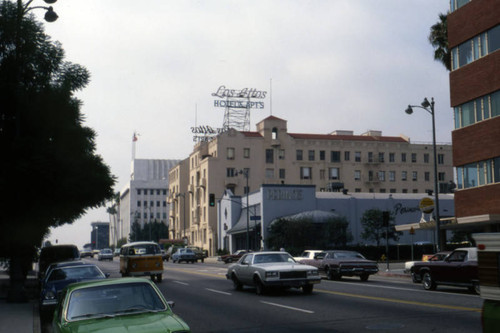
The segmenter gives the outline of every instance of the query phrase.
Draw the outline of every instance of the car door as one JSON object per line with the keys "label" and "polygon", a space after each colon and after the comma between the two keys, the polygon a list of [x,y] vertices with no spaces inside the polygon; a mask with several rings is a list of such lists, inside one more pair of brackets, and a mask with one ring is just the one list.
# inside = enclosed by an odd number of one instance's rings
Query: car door
{"label": "car door", "polygon": [[465,271],[467,267],[465,264],[467,259],[467,251],[458,250],[450,254],[444,261],[439,264],[435,264],[436,268],[433,273],[436,281],[448,282],[453,283],[464,283],[468,281],[465,275]]}
{"label": "car door", "polygon": [[238,277],[242,283],[247,284],[252,284],[253,274],[252,264],[253,262],[253,254],[246,254],[235,264],[234,268]]}

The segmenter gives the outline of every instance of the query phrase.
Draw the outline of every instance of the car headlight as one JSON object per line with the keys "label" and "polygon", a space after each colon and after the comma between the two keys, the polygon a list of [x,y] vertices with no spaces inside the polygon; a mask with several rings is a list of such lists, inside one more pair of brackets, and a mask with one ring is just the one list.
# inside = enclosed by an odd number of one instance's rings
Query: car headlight
{"label": "car headlight", "polygon": [[276,278],[279,277],[279,272],[275,271],[270,271],[265,273],[266,278],[274,278],[272,277]]}
{"label": "car headlight", "polygon": [[54,292],[52,291],[48,291],[45,295],[45,299],[52,300],[56,298],[56,296]]}
{"label": "car headlight", "polygon": [[319,275],[318,270],[309,270],[311,271],[307,271],[307,275],[310,276],[317,276]]}

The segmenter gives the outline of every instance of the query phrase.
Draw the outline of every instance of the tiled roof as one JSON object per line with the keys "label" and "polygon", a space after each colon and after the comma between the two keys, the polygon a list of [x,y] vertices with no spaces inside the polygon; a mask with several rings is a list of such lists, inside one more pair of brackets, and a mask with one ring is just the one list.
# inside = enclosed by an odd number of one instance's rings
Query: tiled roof
{"label": "tiled roof", "polygon": [[241,131],[243,132],[239,132],[241,133],[245,136],[250,137],[261,137],[263,136],[259,133],[257,132]]}

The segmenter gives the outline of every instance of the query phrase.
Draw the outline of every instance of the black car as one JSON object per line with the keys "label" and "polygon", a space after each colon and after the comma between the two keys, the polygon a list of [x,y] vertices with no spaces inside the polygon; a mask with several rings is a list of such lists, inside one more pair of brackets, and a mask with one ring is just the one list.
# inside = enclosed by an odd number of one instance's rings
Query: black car
{"label": "black car", "polygon": [[40,281],[43,280],[47,267],[52,263],[65,261],[76,260],[80,259],[80,254],[78,248],[74,245],[55,245],[51,246],[43,247],[40,252],[38,268],[38,277]]}

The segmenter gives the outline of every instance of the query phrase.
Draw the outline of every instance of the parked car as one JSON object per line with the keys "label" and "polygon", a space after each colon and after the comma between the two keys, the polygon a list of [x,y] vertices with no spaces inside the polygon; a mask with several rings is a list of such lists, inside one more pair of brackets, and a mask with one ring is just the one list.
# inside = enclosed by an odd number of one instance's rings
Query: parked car
{"label": "parked car", "polygon": [[405,266],[404,271],[405,273],[409,273],[411,271],[411,267],[417,262],[428,261],[440,261],[444,260],[445,257],[451,253],[451,251],[441,251],[432,255],[428,255],[424,254],[421,261],[409,261],[405,262]]}
{"label": "parked car", "polygon": [[230,263],[238,261],[243,255],[252,251],[242,250],[238,250],[232,254],[223,255],[218,257],[218,261],[222,261],[227,264]]}
{"label": "parked car", "polygon": [[309,259],[314,259],[314,257],[315,255],[320,253],[324,251],[320,250],[306,250],[302,252],[300,256],[296,257],[293,259],[299,262],[302,260]]}
{"label": "parked car", "polygon": [[197,261],[201,261],[203,263],[205,258],[209,257],[208,256],[208,251],[202,249],[196,246],[188,246],[185,248],[191,249],[195,254]]}
{"label": "parked car", "polygon": [[157,243],[144,241],[142,242],[134,242],[126,244],[121,247],[120,260],[120,272],[122,277],[133,276],[150,276],[152,280],[156,280],[158,282],[162,282],[163,266],[163,260],[160,247]]}
{"label": "parked car", "polygon": [[105,248],[100,251],[98,255],[98,260],[100,261],[104,260],[108,260],[112,261],[114,256],[113,257],[113,252],[111,249],[107,248]]}
{"label": "parked car", "polygon": [[80,260],[72,260],[70,261],[66,261],[54,263],[51,263],[47,268],[44,275],[44,279],[40,281],[40,289],[42,289],[46,281],[48,276],[49,276],[51,271],[56,268],[81,265],[87,264],[84,261]]}
{"label": "parked car", "polygon": [[113,255],[115,256],[119,256],[120,254],[121,248],[115,248]]}
{"label": "parked car", "polygon": [[144,332],[190,332],[189,326],[179,317],[172,312],[173,302],[167,302],[158,288],[151,282],[145,279],[123,278],[88,282],[76,283],[69,286],[62,292],[60,303],[55,312],[52,323],[52,332],[57,333],[84,332],[123,332],[127,331]]}
{"label": "parked car", "polygon": [[80,254],[78,248],[74,245],[56,245],[52,246],[43,247],[40,252],[38,268],[38,277],[40,281],[43,280],[47,268],[51,263],[72,260],[76,260],[80,259]]}
{"label": "parked car", "polygon": [[473,247],[469,248],[458,248],[451,253],[442,261],[435,261],[419,262],[415,263],[411,269],[412,278],[414,282],[422,282],[425,290],[434,290],[439,285],[448,285],[466,287],[479,294],[479,281],[477,255],[477,249]]}
{"label": "parked car", "polygon": [[83,265],[78,265],[59,267],[55,268],[49,272],[40,294],[39,304],[40,318],[44,321],[52,315],[57,304],[58,297],[63,288],[72,283],[88,280],[103,279],[107,278],[108,275],[104,274],[96,265],[90,264],[85,264]]}
{"label": "parked car", "polygon": [[378,273],[378,266],[376,262],[367,259],[359,253],[354,251],[332,250],[327,251],[315,255],[314,259],[310,259],[302,260],[301,263],[307,264],[318,268],[320,272],[324,273],[329,280],[339,280],[344,276],[358,276],[363,281],[367,281],[370,275]]}
{"label": "parked car", "polygon": [[241,290],[244,285],[255,286],[257,295],[264,294],[268,288],[302,288],[303,292],[307,294],[312,293],[314,284],[322,282],[317,268],[309,265],[298,264],[287,252],[277,251],[266,252],[247,253],[236,263],[229,266],[226,274],[226,278],[232,281],[233,285],[236,290]]}
{"label": "parked car", "polygon": [[187,264],[189,262],[193,263],[197,261],[196,255],[195,254],[191,249],[185,248],[179,248],[172,256],[172,262],[175,263],[180,263],[184,260]]}

